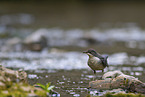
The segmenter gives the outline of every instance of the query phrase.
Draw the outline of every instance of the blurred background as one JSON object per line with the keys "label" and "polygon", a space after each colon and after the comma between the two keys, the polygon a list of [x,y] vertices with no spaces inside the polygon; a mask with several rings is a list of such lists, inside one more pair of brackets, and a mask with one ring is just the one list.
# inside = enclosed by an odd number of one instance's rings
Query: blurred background
{"label": "blurred background", "polygon": [[[30,84],[34,84],[38,82],[44,84],[48,82],[52,82],[56,86],[55,90],[59,92],[63,97],[74,96],[82,96],[86,95],[87,87],[89,82],[92,78],[93,73],[87,65],[88,56],[82,53],[85,50],[92,48],[101,54],[108,54],[109,56],[108,60],[110,67],[105,69],[105,72],[112,70],[120,70],[125,73],[140,78],[138,79],[145,82],[144,72],[145,66],[145,9],[145,2],[136,0],[66,0],[42,0],[44,1],[36,0],[1,0],[0,5],[0,62],[3,66],[17,70],[18,69],[24,69],[28,74]],[[98,71],[98,78],[103,74]]]}

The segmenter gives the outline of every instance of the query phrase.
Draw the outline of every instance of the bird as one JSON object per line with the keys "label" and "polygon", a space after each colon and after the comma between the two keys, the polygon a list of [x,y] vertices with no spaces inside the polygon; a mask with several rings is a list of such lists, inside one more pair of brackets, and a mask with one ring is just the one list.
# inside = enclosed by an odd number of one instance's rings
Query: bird
{"label": "bird", "polygon": [[109,67],[107,60],[108,56],[109,55],[101,55],[98,53],[93,49],[87,49],[89,50],[82,52],[85,53],[89,56],[88,62],[88,66],[93,70],[94,74],[96,74],[96,70],[102,70],[103,73],[105,71],[103,70],[107,67]]}

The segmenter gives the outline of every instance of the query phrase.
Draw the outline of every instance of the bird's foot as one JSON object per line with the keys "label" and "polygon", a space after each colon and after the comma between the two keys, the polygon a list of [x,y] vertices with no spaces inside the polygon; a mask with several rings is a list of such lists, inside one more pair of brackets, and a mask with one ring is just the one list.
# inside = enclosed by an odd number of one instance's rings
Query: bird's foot
{"label": "bird's foot", "polygon": [[98,80],[102,80],[102,76],[101,78],[100,76]]}

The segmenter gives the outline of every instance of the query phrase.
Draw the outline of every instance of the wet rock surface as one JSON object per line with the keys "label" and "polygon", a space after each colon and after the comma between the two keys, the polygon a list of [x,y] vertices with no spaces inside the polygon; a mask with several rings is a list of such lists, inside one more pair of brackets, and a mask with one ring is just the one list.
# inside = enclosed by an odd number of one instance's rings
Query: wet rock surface
{"label": "wet rock surface", "polygon": [[[89,84],[89,88],[93,89],[102,90],[110,90],[107,92],[111,92],[113,88],[114,89],[115,89],[114,93],[128,93],[129,92],[134,93],[138,93],[145,94],[145,84],[136,78],[135,77],[123,74],[121,71],[110,71],[106,73],[105,73],[102,78],[102,80],[91,81]],[[116,89],[120,89],[118,88],[122,89],[118,91],[116,92]]]}

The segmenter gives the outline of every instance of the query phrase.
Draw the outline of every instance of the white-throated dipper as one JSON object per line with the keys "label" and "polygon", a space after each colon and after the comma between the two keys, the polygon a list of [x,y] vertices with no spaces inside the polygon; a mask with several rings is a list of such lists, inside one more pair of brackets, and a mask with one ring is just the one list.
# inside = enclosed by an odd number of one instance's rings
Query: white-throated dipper
{"label": "white-throated dipper", "polygon": [[93,49],[89,49],[89,50],[82,52],[85,53],[89,56],[88,62],[88,66],[94,71],[94,75],[96,72],[96,70],[102,70],[102,72],[104,72],[104,68],[108,67],[107,58],[109,57],[106,55],[102,56],[104,55],[101,55],[94,50]]}

